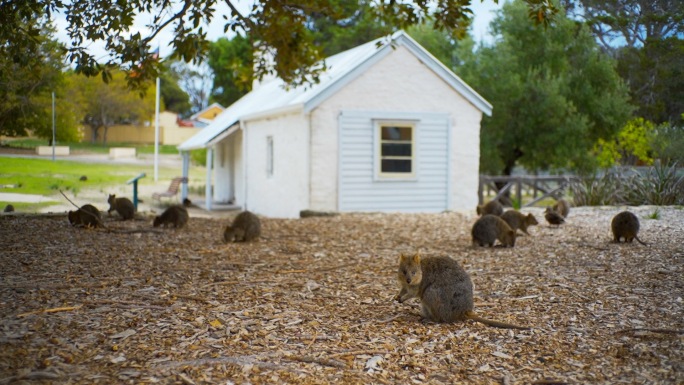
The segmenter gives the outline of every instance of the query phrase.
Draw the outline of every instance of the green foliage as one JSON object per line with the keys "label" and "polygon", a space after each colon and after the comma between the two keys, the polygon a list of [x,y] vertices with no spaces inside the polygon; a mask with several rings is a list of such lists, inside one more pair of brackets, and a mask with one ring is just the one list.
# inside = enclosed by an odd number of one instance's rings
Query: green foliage
{"label": "green foliage", "polygon": [[188,93],[183,90],[179,85],[180,80],[174,72],[165,69],[160,75],[160,95],[166,110],[174,112],[184,116],[188,114],[192,107]]}
{"label": "green foliage", "polygon": [[210,48],[208,56],[208,65],[213,70],[214,76],[212,90],[211,100],[219,103],[225,106],[229,106],[247,93],[251,89],[253,74],[252,64],[253,56],[253,51],[249,39],[240,35],[236,35],[233,39],[228,39],[223,37],[210,44]]}
{"label": "green foliage", "polygon": [[112,76],[108,83],[104,83],[95,78],[91,78],[71,72],[69,74],[69,90],[77,106],[78,114],[83,123],[91,127],[93,134],[90,140],[94,143],[98,141],[106,144],[108,129],[117,124],[126,124],[150,120],[154,113],[155,105],[155,88],[152,83],[146,84],[148,91],[144,92],[144,96],[137,92],[130,90],[127,86],[124,73],[120,71],[112,72]]}
{"label": "green foliage", "polygon": [[[163,31],[172,31],[174,56],[187,62],[200,60],[209,49],[206,30],[208,20],[225,18],[224,31],[241,32],[250,37],[258,51],[273,53],[274,60],[257,59],[255,77],[259,79],[268,74],[276,74],[291,85],[307,84],[318,81],[319,72],[326,67],[319,62],[324,56],[317,44],[316,35],[309,29],[314,18],[326,17],[342,26],[348,18],[347,10],[355,4],[349,1],[327,1],[305,0],[283,2],[279,0],[259,0],[244,15],[235,8],[235,0],[198,0],[179,3],[165,0],[150,0],[146,1],[120,0],[113,3],[109,0],[74,1],[56,0],[26,0],[5,2],[0,17],[0,41],[10,43],[0,45],[0,57],[16,57],[15,61],[25,59],[25,51],[33,46],[32,37],[36,35],[36,28],[19,28],[22,22],[50,16],[54,11],[66,16],[68,24],[65,30],[70,40],[67,49],[67,59],[79,73],[89,76],[100,76],[106,81],[111,80],[115,68],[125,69],[129,85],[145,89],[147,83],[157,77],[161,66],[158,58],[150,55],[152,41]],[[458,36],[464,34],[472,16],[468,1],[456,0],[440,0],[438,8],[431,2],[420,0],[398,2],[383,0],[370,2],[367,11],[369,19],[393,29],[405,29],[432,19],[436,29]],[[537,23],[548,24],[557,9],[550,0],[527,0],[531,16]],[[109,55],[104,63],[98,62],[88,47],[93,41],[103,43]],[[137,32],[133,22],[140,13],[153,13],[146,33]],[[222,14],[217,11],[219,3],[228,5],[229,11]]]}
{"label": "green foliage", "polygon": [[206,163],[207,149],[197,149],[199,150],[194,150],[190,152],[190,157],[192,164],[197,166],[206,167]]}
{"label": "green foliage", "polygon": [[632,101],[637,107],[637,115],[657,124],[666,122],[681,123],[681,113],[684,109],[684,29],[684,2],[669,0],[573,0],[564,2],[571,14],[579,20],[585,20],[603,48],[614,55],[618,62],[618,72],[629,86]]}
{"label": "green foliage", "polygon": [[645,174],[636,174],[631,177],[624,190],[625,200],[627,204],[634,205],[674,205],[684,204],[684,174],[679,175],[679,170],[676,164],[669,166],[656,162],[654,167],[648,169]]}
{"label": "green foliage", "polygon": [[641,118],[633,118],[619,132],[614,140],[610,141],[599,138],[594,150],[601,167],[610,167],[618,163],[625,165],[649,165],[653,164],[651,145],[653,141],[655,128],[653,124]]}
{"label": "green foliage", "polygon": [[661,217],[661,213],[660,208],[656,207],[653,212],[649,214],[645,217],[646,219],[659,220]]}
{"label": "green foliage", "polygon": [[655,128],[655,130],[651,143],[654,153],[654,157],[658,159],[665,164],[671,165],[675,163],[684,164],[684,118],[679,124],[664,123]]}
{"label": "green foliage", "polygon": [[588,172],[596,168],[596,160],[589,155],[598,139],[610,139],[627,120],[631,111],[628,101],[627,89],[615,71],[613,61],[599,50],[587,27],[575,22],[560,14],[554,19],[553,28],[545,29],[529,25],[527,9],[521,1],[506,4],[490,27],[498,38],[491,46],[483,45],[472,55],[457,50],[461,64],[454,70],[494,106],[492,117],[482,120],[480,172],[495,174],[509,174],[517,164],[532,170],[565,169]]}
{"label": "green foliage", "polygon": [[674,165],[668,166],[657,163],[643,172],[613,170],[600,177],[596,176],[583,178],[579,181],[572,184],[570,189],[573,196],[574,203],[578,206],[613,205],[679,205],[684,204],[684,173]]}
{"label": "green foliage", "polygon": [[[27,46],[26,56],[13,57],[0,55],[0,135],[17,136],[26,136],[29,131],[34,135],[47,140],[52,140],[52,93],[56,93],[56,112],[55,116],[56,138],[59,142],[78,139],[78,133],[71,103],[65,92],[62,57],[62,46],[54,40],[54,28],[47,22],[32,20],[20,26],[22,28],[36,28],[36,35],[32,37],[32,43]],[[7,48],[5,43],[1,46]]]}
{"label": "green foliage", "polygon": [[573,197],[573,203],[577,206],[593,206],[614,205],[624,201],[624,199],[621,194],[622,179],[622,175],[617,172],[611,172],[601,176],[596,175],[582,178],[570,185],[570,192]]}
{"label": "green foliage", "polygon": [[389,34],[393,32],[392,24],[379,22],[371,1],[367,0],[356,1],[352,0],[333,0],[336,10],[335,14],[314,13],[309,16],[309,27],[313,34],[315,44],[321,48],[324,56],[328,57],[375,39]]}

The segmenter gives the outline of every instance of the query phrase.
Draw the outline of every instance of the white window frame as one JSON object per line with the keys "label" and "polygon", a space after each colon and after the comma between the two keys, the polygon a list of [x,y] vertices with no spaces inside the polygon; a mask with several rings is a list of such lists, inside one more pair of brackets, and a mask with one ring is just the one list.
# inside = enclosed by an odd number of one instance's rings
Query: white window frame
{"label": "white window frame", "polygon": [[[417,121],[403,120],[376,120],[374,123],[374,137],[375,141],[374,152],[374,174],[376,181],[417,180],[417,158],[416,154],[417,146]],[[389,126],[409,127],[411,130],[411,172],[382,172],[382,162],[383,158],[395,158],[404,159],[407,157],[382,157],[382,144],[389,141],[382,141],[382,127]]]}

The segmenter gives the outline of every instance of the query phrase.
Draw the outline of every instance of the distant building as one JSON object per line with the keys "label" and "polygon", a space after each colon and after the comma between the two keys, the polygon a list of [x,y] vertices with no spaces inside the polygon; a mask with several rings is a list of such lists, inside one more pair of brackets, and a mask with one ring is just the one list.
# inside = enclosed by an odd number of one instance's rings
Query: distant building
{"label": "distant building", "polygon": [[[216,117],[224,108],[220,105],[215,103],[193,115],[187,120],[181,119],[179,115],[170,111],[166,111],[160,112],[159,119],[159,143],[163,145],[178,145],[185,141],[196,134]],[[143,124],[129,124],[115,125],[109,128],[107,134],[107,143],[121,143],[154,144],[155,136],[154,116],[151,119]],[[88,142],[92,137],[92,129],[88,126],[84,127],[83,140]]]}

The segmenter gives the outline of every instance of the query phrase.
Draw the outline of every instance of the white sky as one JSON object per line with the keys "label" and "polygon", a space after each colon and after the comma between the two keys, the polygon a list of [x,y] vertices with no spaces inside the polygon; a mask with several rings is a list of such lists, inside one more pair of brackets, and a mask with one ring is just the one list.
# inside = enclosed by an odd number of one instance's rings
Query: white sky
{"label": "white sky", "polygon": [[[472,31],[473,38],[477,41],[491,41],[491,37],[488,30],[488,25],[494,17],[494,11],[500,9],[505,0],[499,0],[499,4],[495,4],[493,0],[472,0],[471,8],[473,12],[474,16]],[[218,2],[216,15],[207,28],[208,39],[214,41],[223,36],[226,36],[223,31],[225,22],[221,14],[229,14],[228,6],[223,2]],[[168,27],[159,33],[153,46],[160,45],[160,55],[164,57],[170,54],[173,29]],[[55,22],[57,29],[57,38],[62,41],[68,44],[70,42],[66,30],[67,23],[64,15],[57,15]],[[146,30],[145,24],[151,19],[149,16],[139,15],[136,19],[132,32],[139,31],[142,35]],[[103,59],[107,57],[103,44],[98,42],[90,45],[91,52],[99,59]],[[250,6],[251,1],[236,1],[235,4],[245,15]]]}

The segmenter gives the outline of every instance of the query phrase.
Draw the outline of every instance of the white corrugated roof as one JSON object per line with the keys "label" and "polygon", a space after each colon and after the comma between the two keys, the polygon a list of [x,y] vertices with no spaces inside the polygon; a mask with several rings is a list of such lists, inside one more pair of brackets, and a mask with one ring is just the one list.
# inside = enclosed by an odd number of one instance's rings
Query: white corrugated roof
{"label": "white corrugated roof", "polygon": [[391,44],[405,46],[474,105],[489,116],[493,107],[484,99],[404,32],[400,30],[391,36],[391,40],[386,37],[378,39],[325,59],[327,70],[320,75],[320,83],[288,89],[283,81],[277,78],[261,83],[258,88],[250,92],[227,108],[208,125],[199,132],[178,146],[178,150],[185,151],[207,147],[217,137],[245,117],[299,106],[308,111],[314,108],[322,101],[353,79],[363,69],[391,52]]}

